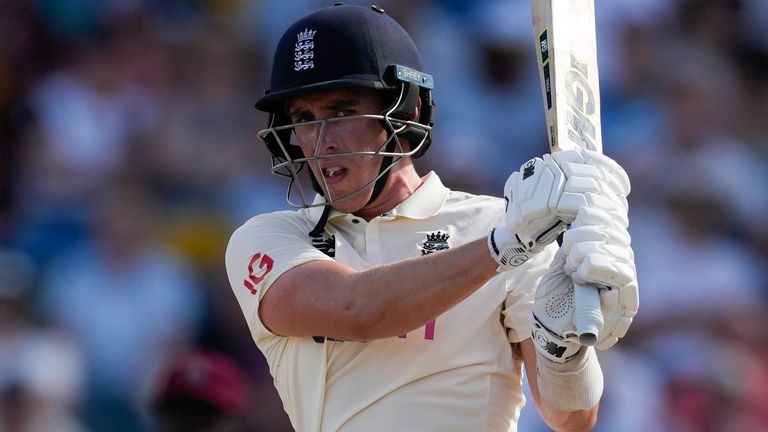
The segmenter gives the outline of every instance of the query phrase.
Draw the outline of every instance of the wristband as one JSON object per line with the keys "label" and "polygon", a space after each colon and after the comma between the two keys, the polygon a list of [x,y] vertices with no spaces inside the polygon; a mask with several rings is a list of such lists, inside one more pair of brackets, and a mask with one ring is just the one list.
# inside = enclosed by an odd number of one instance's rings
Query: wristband
{"label": "wristband", "polygon": [[603,374],[595,352],[593,348],[585,346],[576,356],[566,363],[556,363],[546,358],[537,349],[537,378],[539,391],[542,398],[559,409],[566,411],[573,411],[590,409],[597,405],[601,397],[603,389]]}

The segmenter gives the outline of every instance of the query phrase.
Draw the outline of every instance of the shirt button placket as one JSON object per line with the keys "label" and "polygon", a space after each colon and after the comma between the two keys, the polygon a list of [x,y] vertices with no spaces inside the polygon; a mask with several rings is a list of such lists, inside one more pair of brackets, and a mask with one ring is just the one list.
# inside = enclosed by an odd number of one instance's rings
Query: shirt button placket
{"label": "shirt button placket", "polygon": [[365,221],[357,217],[349,215],[347,216],[347,220],[350,224],[351,229],[354,233],[353,239],[354,245],[355,250],[357,250],[359,254],[365,255],[366,251],[365,225],[366,225]]}
{"label": "shirt button placket", "polygon": [[368,248],[368,254],[373,262],[379,262],[382,258],[382,251],[381,232],[382,224],[385,220],[379,217],[378,217],[371,220],[366,231],[366,241]]}

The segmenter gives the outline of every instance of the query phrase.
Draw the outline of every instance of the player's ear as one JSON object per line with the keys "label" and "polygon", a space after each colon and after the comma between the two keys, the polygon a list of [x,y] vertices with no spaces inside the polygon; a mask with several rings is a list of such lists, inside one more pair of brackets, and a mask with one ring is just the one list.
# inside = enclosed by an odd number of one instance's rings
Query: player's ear
{"label": "player's ear", "polygon": [[421,98],[417,98],[417,102],[414,111],[413,115],[411,119],[413,121],[419,122],[418,121],[420,117],[422,100],[421,99]]}

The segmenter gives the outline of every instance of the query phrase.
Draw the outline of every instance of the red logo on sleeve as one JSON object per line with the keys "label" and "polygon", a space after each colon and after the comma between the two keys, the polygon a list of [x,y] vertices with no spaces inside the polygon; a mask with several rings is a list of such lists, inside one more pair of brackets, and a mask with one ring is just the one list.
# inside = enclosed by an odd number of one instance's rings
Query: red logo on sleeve
{"label": "red logo on sleeve", "polygon": [[272,270],[274,262],[272,258],[265,254],[257,253],[252,256],[248,266],[248,279],[244,279],[244,286],[253,294],[257,294],[256,286],[262,281],[268,273]]}

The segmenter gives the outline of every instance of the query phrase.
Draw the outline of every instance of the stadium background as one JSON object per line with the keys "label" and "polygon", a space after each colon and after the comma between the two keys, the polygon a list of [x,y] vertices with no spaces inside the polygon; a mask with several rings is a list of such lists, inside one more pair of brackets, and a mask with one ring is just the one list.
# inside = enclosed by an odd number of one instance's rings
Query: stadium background
{"label": "stadium background", "polygon": [[[283,181],[269,175],[267,153],[255,136],[267,119],[251,107],[267,84],[271,51],[282,31],[300,14],[332,2],[309,0],[0,0],[0,431],[33,421],[32,431],[143,431],[152,428],[148,403],[164,365],[179,352],[195,347],[223,352],[248,371],[253,391],[249,419],[251,431],[290,431],[263,359],[251,340],[224,273],[223,252],[231,230],[256,213],[286,208]],[[627,168],[633,183],[630,218],[641,292],[641,310],[625,341],[601,355],[607,383],[597,431],[768,431],[768,264],[768,2],[760,0],[597,0],[605,150]],[[383,0],[378,2],[410,31],[436,84],[437,118],[433,148],[419,164],[422,171],[435,168],[450,188],[498,195],[508,174],[528,158],[546,151],[544,119],[536,72],[527,0]],[[529,403],[522,416],[520,431],[546,431]]]}

